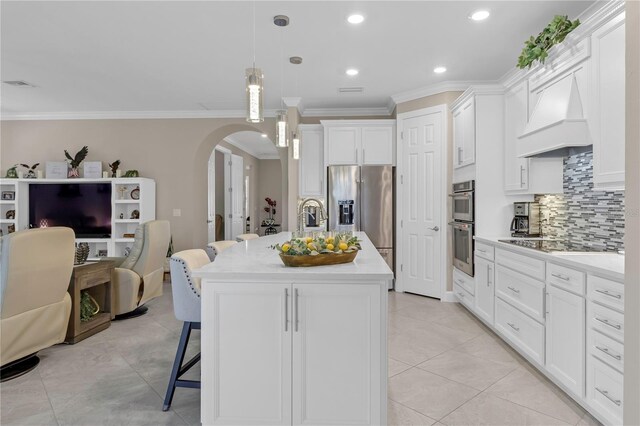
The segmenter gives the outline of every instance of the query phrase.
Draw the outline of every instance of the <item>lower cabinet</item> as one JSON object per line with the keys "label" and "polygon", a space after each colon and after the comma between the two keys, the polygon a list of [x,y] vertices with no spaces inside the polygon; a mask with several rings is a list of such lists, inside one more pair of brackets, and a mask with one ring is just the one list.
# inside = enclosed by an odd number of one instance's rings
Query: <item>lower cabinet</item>
{"label": "lower cabinet", "polygon": [[580,397],[584,397],[585,371],[585,298],[547,284],[546,293],[546,368],[555,378]]}
{"label": "lower cabinet", "polygon": [[203,379],[216,385],[202,389],[202,424],[285,425],[355,424],[372,425],[383,423],[381,401],[387,395],[381,383],[386,383],[386,360],[380,357],[385,353],[382,338],[385,316],[381,314],[381,286],[340,283],[294,284],[235,283],[231,284],[216,284],[207,305],[213,307],[213,324],[203,335]]}
{"label": "lower cabinet", "polygon": [[544,361],[545,327],[506,302],[499,298],[496,298],[495,319],[495,328],[505,336],[516,347],[540,365],[544,365]]}
{"label": "lower cabinet", "polygon": [[475,278],[476,284],[475,293],[475,313],[489,324],[493,325],[494,321],[494,302],[495,298],[494,287],[494,263],[476,256],[475,263]]}

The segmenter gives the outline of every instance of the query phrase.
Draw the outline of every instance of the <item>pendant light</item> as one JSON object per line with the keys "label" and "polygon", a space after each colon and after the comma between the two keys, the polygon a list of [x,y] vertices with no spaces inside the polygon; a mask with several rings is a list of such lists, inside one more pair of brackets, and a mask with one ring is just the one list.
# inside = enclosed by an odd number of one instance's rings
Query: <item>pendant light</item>
{"label": "pendant light", "polygon": [[[283,45],[282,32],[280,33],[281,49],[281,53],[280,57],[281,65],[281,76],[280,89],[281,110],[278,111],[276,117],[276,146],[279,148],[284,148],[288,147],[288,140],[289,136],[288,127],[287,112],[284,107],[283,98],[284,74]],[[289,21],[288,17],[279,15],[274,18],[274,23],[276,26],[283,27],[288,25]]]}
{"label": "pendant light", "polygon": [[293,134],[292,139],[292,156],[294,160],[299,160],[300,156],[300,139],[299,134],[296,130]]}
{"label": "pendant light", "polygon": [[245,75],[246,83],[246,100],[247,104],[246,121],[253,123],[264,122],[264,110],[263,106],[264,96],[263,75],[261,69],[255,67],[255,31],[255,0],[253,3],[253,66],[246,69]]}

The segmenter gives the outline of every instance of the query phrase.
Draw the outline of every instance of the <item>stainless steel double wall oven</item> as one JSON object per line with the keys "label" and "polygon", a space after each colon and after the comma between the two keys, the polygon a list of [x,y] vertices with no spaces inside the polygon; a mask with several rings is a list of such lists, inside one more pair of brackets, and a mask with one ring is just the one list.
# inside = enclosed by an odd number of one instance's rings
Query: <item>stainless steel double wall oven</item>
{"label": "stainless steel double wall oven", "polygon": [[449,224],[452,226],[453,242],[453,266],[470,276],[474,276],[474,263],[473,259],[474,241],[474,201],[475,181],[474,180],[453,184],[453,190],[450,196],[452,199],[453,221]]}

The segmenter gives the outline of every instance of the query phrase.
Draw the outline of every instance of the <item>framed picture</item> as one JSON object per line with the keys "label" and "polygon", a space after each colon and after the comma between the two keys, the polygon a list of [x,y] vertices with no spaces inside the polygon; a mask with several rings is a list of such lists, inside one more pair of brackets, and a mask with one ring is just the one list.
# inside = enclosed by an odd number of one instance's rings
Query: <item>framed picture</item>
{"label": "framed picture", "polygon": [[11,225],[8,225],[7,229],[9,234],[15,232],[15,225],[13,224],[9,224]]}
{"label": "framed picture", "polygon": [[105,249],[101,249],[97,251],[97,257],[106,257],[107,255],[107,250]]}
{"label": "framed picture", "polygon": [[60,162],[46,162],[46,179],[67,179],[68,167],[67,163],[64,161]]}
{"label": "framed picture", "polygon": [[15,192],[13,191],[2,191],[1,195],[1,199],[4,200],[15,200]]}
{"label": "framed picture", "polygon": [[83,164],[83,177],[88,178],[95,179],[102,178],[102,161],[85,161]]}
{"label": "framed picture", "polygon": [[8,210],[6,213],[6,219],[15,219],[15,210]]}

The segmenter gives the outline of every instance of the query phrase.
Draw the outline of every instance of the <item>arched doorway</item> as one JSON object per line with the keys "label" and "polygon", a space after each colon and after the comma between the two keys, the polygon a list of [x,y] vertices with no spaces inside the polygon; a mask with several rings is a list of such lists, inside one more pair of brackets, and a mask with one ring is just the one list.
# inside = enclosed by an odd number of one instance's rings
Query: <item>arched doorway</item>
{"label": "arched doorway", "polygon": [[[208,162],[208,241],[233,240],[241,233],[255,233],[262,234],[261,229],[264,220],[273,219],[279,225],[282,221],[283,196],[282,165],[279,152],[266,133],[244,130],[228,135],[214,147]],[[276,204],[272,209],[266,209],[267,204],[264,200],[268,198]]]}

